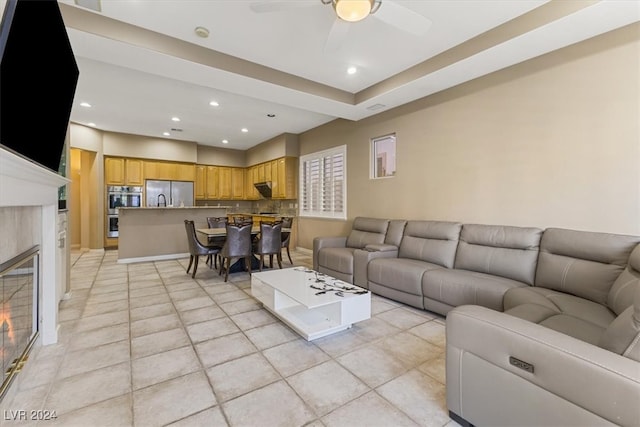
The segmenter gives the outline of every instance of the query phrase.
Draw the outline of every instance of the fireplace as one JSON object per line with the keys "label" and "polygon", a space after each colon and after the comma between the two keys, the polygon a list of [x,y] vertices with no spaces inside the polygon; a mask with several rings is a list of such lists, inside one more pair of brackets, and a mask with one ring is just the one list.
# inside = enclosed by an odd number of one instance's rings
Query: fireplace
{"label": "fireplace", "polygon": [[[0,324],[0,338],[9,345],[12,341],[21,343],[21,347],[27,342],[27,348],[9,347],[2,356],[4,385],[6,368],[13,371],[11,378],[13,382],[0,402],[9,401],[15,394],[21,382],[20,375],[16,375],[24,362],[21,354],[29,351],[29,345],[44,346],[58,342],[58,305],[65,293],[66,285],[62,277],[62,255],[59,251],[58,204],[58,187],[68,184],[69,180],[5,149],[0,144],[0,237],[0,266],[7,268],[19,262],[20,257],[28,253],[35,247],[39,249],[33,259],[15,268],[13,273],[3,273],[2,281],[21,291],[17,293],[17,299],[8,306],[3,305],[3,320]],[[32,314],[18,314],[24,301],[33,299]],[[33,288],[18,285],[20,281],[32,280]],[[2,290],[1,299],[5,302],[5,294]]]}
{"label": "fireplace", "polygon": [[2,399],[12,381],[22,368],[34,343],[38,336],[38,323],[37,319],[38,307],[39,284],[38,272],[40,247],[37,245],[0,265],[0,299],[2,303],[0,307],[0,358],[3,377],[0,389],[0,400]]}

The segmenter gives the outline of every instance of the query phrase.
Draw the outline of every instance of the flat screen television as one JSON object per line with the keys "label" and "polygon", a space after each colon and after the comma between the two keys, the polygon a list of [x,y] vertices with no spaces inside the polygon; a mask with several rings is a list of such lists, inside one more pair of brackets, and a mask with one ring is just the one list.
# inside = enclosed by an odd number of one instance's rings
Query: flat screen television
{"label": "flat screen television", "polygon": [[61,13],[56,0],[7,0],[0,25],[0,145],[28,159],[57,173],[63,150],[79,73]]}

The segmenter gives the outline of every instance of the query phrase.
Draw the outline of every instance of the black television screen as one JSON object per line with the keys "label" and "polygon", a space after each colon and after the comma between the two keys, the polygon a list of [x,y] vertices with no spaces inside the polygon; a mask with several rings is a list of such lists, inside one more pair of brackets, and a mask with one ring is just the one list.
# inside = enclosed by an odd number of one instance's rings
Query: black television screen
{"label": "black television screen", "polygon": [[63,20],[56,0],[7,0],[0,28],[0,144],[25,157],[57,173],[63,149],[79,73]]}

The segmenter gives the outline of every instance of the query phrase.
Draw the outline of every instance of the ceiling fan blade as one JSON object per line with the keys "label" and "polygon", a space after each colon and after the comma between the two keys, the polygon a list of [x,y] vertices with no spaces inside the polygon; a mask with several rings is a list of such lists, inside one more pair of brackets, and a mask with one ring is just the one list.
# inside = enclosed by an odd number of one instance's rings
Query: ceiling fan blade
{"label": "ceiling fan blade", "polygon": [[339,49],[347,38],[348,33],[351,26],[349,22],[344,21],[338,18],[336,18],[332,26],[324,45],[324,51],[327,52],[335,51]]}
{"label": "ceiling fan blade", "polygon": [[403,31],[419,36],[426,34],[432,24],[431,20],[416,12],[408,8],[390,0],[384,0],[381,4],[380,8],[372,15],[382,21]]}
{"label": "ceiling fan blade", "polygon": [[278,1],[273,1],[266,0],[262,1],[252,2],[249,6],[251,10],[257,13],[264,13],[284,11],[289,10],[312,6],[316,6],[318,2],[316,0]]}

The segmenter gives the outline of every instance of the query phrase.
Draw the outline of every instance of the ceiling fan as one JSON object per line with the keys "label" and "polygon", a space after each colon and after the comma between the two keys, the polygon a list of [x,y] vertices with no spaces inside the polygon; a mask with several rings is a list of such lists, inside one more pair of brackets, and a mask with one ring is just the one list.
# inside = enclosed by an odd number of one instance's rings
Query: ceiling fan
{"label": "ceiling fan", "polygon": [[[332,5],[336,14],[336,18],[327,38],[324,49],[328,51],[338,49],[346,38],[351,27],[357,22],[369,17],[379,20],[399,30],[418,36],[424,35],[428,30],[431,24],[430,20],[422,15],[392,0],[319,0],[322,5]],[[265,13],[282,11],[318,5],[316,1],[276,1],[265,0],[251,3],[249,8],[257,13]]]}

